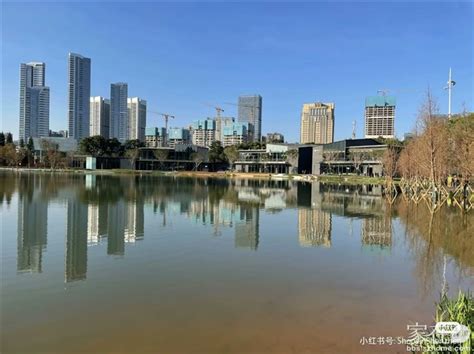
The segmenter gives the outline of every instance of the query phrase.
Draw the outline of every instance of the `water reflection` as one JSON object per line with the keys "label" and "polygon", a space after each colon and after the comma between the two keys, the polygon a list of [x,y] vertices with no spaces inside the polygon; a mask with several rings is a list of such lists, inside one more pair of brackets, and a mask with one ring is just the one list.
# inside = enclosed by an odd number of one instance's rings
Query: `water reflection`
{"label": "water reflection", "polygon": [[[87,279],[88,247],[106,243],[106,254],[112,256],[125,256],[127,246],[145,238],[145,206],[149,207],[151,213],[146,216],[157,218],[161,227],[167,228],[174,215],[179,214],[198,224],[208,227],[212,237],[220,237],[224,230],[233,230],[235,248],[257,251],[260,246],[260,221],[262,213],[275,214],[291,208],[297,208],[297,240],[299,247],[333,247],[334,222],[339,218],[350,219],[350,227],[360,227],[360,244],[365,249],[390,251],[393,245],[394,221],[399,219],[404,226],[404,237],[415,260],[416,272],[423,281],[423,288],[432,289],[442,273],[444,255],[449,254],[464,272],[471,273],[474,266],[474,254],[472,217],[445,208],[433,215],[424,205],[409,204],[401,198],[392,206],[385,203],[378,186],[331,186],[318,183],[297,183],[288,181],[203,179],[152,177],[64,176],[26,174],[19,179],[2,177],[13,189],[18,188],[18,235],[17,272],[41,272],[43,252],[47,246],[48,206],[52,200],[64,202],[66,209],[65,283]],[[11,191],[2,190],[2,204],[10,199]]]}

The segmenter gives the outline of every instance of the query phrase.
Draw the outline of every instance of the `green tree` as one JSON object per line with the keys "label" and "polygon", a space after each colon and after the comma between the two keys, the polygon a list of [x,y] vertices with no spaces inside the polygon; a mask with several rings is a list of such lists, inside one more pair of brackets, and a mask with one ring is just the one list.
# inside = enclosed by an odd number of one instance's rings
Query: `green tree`
{"label": "green tree", "polygon": [[83,154],[90,155],[96,157],[107,155],[108,143],[107,139],[101,136],[93,136],[91,137],[83,138],[79,144],[79,151]]}
{"label": "green tree", "polygon": [[124,152],[124,147],[117,138],[112,138],[107,140],[106,147],[105,155],[108,156],[115,156],[113,157],[123,156]]}
{"label": "green tree", "polygon": [[219,162],[225,162],[226,160],[226,156],[224,153],[224,149],[222,146],[220,141],[216,141],[211,144],[211,145],[209,149],[209,161],[214,163]]}
{"label": "green tree", "polygon": [[22,138],[20,138],[19,143],[20,148],[24,148],[25,146],[24,139]]}
{"label": "green tree", "polygon": [[233,170],[235,161],[237,161],[239,157],[239,151],[235,145],[231,145],[233,146],[229,146],[224,149],[224,153],[227,159],[231,166],[232,171]]}
{"label": "green tree", "polygon": [[13,138],[11,133],[9,131],[6,136],[6,144],[13,144]]}
{"label": "green tree", "polygon": [[0,146],[5,146],[5,134],[2,132],[0,132]]}

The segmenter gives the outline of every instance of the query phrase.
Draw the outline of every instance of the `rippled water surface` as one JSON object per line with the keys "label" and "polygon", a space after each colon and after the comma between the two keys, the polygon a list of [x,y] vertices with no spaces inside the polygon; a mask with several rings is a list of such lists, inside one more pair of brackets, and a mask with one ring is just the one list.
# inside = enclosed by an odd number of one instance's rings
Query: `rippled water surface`
{"label": "rippled water surface", "polygon": [[424,204],[409,204],[400,197],[392,206],[386,203],[375,186],[354,187],[280,181],[237,180],[160,177],[29,174],[2,173],[0,177],[2,226],[1,295],[1,353],[77,352],[244,353],[250,352],[315,353],[407,352],[403,346],[373,346],[360,344],[363,337],[408,336],[407,325],[415,323],[432,324],[435,302],[444,288],[451,293],[474,288],[474,224],[472,214],[462,215],[458,210],[445,208],[432,216]]}

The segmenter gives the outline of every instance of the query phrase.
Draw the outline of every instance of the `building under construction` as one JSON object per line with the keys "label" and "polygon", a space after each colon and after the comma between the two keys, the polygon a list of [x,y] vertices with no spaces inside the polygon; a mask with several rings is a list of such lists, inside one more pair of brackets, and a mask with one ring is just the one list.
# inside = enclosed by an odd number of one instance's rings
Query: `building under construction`
{"label": "building under construction", "polygon": [[395,96],[387,96],[377,96],[367,97],[365,103],[365,138],[376,138],[380,137],[387,138],[394,138],[394,126],[396,102]]}

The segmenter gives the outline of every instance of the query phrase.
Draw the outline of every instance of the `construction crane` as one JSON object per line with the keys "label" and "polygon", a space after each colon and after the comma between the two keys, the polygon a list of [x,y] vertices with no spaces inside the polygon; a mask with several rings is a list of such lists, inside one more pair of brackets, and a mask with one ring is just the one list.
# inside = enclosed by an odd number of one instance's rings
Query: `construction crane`
{"label": "construction crane", "polygon": [[219,106],[210,104],[208,103],[203,103],[207,106],[214,108],[216,111],[216,117],[219,118],[221,117],[221,113],[224,112],[224,109]]}
{"label": "construction crane", "polygon": [[165,133],[163,137],[163,146],[166,147],[168,142],[168,121],[170,118],[174,120],[175,116],[168,113],[163,113],[151,111],[147,111],[150,113],[163,116],[163,117],[165,121]]}

